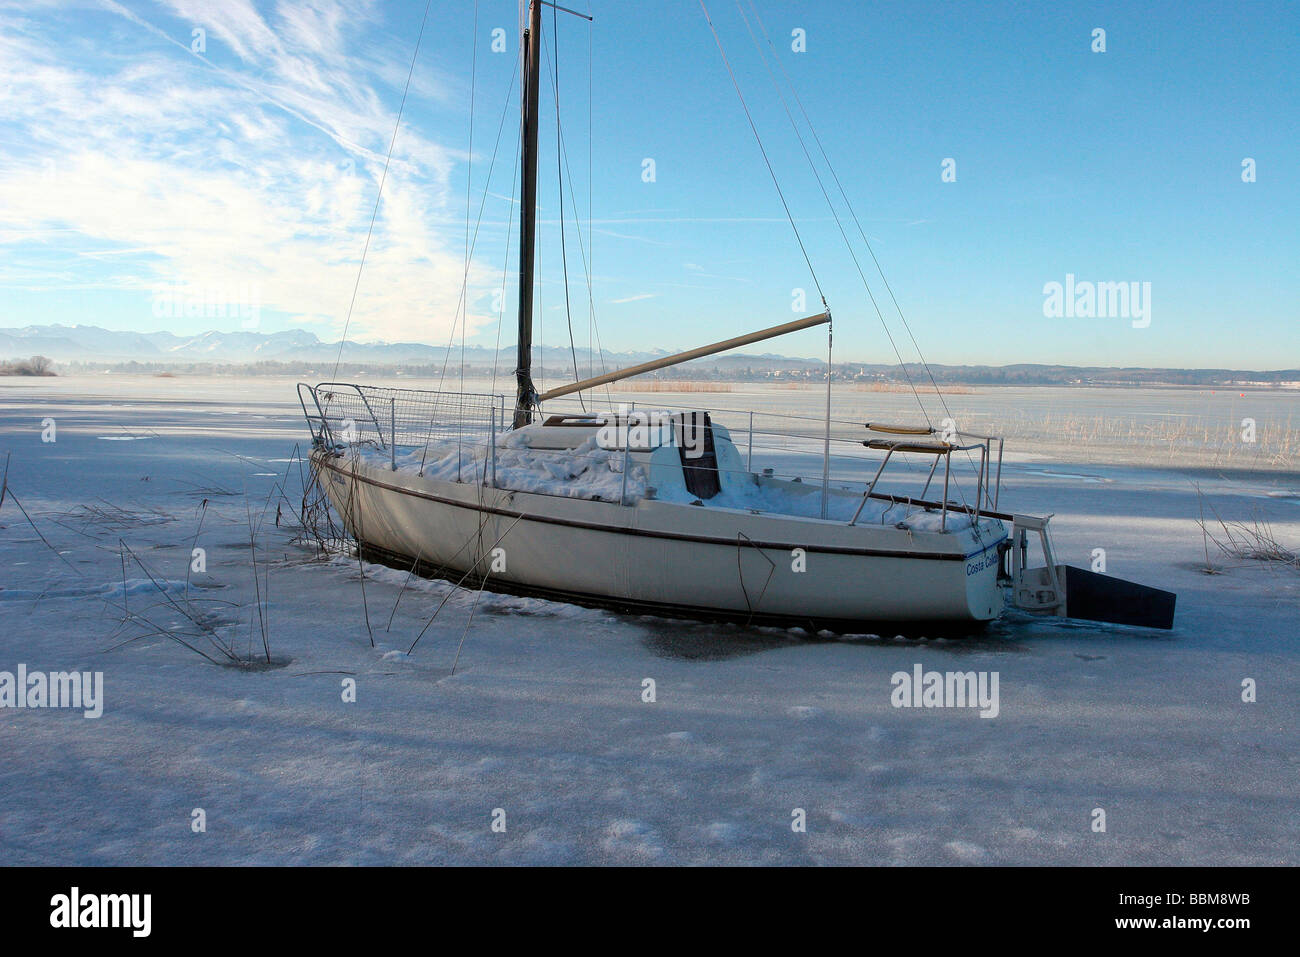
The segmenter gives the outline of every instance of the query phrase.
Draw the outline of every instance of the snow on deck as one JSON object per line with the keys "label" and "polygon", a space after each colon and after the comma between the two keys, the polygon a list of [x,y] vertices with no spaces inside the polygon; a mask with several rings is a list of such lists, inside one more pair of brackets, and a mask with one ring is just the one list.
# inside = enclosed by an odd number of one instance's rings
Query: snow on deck
{"label": "snow on deck", "polygon": [[[634,503],[646,497],[647,469],[633,460],[624,486],[624,452],[601,448],[593,436],[570,450],[532,449],[527,444],[527,432],[511,432],[498,436],[495,469],[497,488],[608,502]],[[788,483],[765,480],[746,472],[725,482],[722,492],[702,502],[684,487],[654,487],[655,500],[756,513],[814,519],[822,519],[820,483]],[[396,456],[370,445],[355,447],[359,460],[374,468],[390,468],[393,463],[399,472],[420,474],[437,480],[480,484],[491,470],[489,448],[486,443],[443,441],[424,447],[398,449]],[[858,525],[904,524],[914,531],[939,532],[944,526],[941,512],[871,499],[862,507]],[[831,521],[848,523],[862,504],[861,493],[846,493],[832,486],[826,517]],[[946,526],[951,532],[971,525],[969,514],[949,511]]]}
{"label": "snow on deck", "polygon": [[[593,437],[570,451],[534,450],[526,446],[526,433],[512,432],[498,436],[495,467],[497,486],[504,489],[617,503],[623,486],[623,452],[599,448]],[[433,479],[453,482],[482,483],[490,469],[489,448],[485,442],[457,442],[453,440],[398,451],[395,460],[398,471],[420,474]],[[645,469],[634,463],[627,477],[627,499],[634,502],[644,496],[646,482]],[[358,458],[371,467],[389,468],[390,453],[371,447],[357,447]]]}

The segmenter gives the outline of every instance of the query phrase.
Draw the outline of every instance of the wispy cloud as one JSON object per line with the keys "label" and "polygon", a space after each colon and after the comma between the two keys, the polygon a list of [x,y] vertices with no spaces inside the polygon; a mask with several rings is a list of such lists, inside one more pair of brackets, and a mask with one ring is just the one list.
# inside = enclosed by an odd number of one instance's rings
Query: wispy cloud
{"label": "wispy cloud", "polygon": [[597,228],[593,227],[592,232],[601,235],[624,240],[662,247],[671,247],[673,244],[667,241],[653,239],[646,237],[622,233],[601,228]]}
{"label": "wispy cloud", "polygon": [[[263,310],[283,312],[289,320],[323,322],[322,333],[337,333],[347,309],[419,20],[411,24],[410,44],[399,50],[363,39],[376,34],[376,4],[325,0],[257,7],[247,0],[169,0],[161,5],[131,8],[106,0],[97,7],[32,9],[6,16],[0,47],[0,284],[56,292],[70,283],[139,292],[142,326],[149,325],[151,291],[161,284],[183,282],[204,289],[256,286]],[[462,154],[431,139],[411,117],[411,102],[397,138],[349,334],[362,337],[440,339],[452,328],[465,268],[462,238],[435,225],[464,210],[464,188],[451,180]],[[421,80],[410,96],[438,99],[449,95],[417,68]],[[470,269],[471,289],[499,280],[499,264]],[[484,310],[470,310],[470,330],[489,321]],[[191,53],[194,29],[204,30],[205,49]]]}
{"label": "wispy cloud", "polygon": [[641,293],[625,297],[607,300],[611,304],[621,304],[656,298],[658,294],[648,293]]}

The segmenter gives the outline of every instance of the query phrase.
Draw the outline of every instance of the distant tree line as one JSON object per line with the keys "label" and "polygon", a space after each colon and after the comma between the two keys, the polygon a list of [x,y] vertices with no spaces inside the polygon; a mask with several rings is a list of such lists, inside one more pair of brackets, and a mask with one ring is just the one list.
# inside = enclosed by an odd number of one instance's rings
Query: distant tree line
{"label": "distant tree line", "polygon": [[[837,363],[832,378],[841,382],[928,383],[930,376],[941,385],[1070,386],[1212,386],[1245,385],[1271,387],[1300,384],[1300,369],[1261,371],[1214,369],[1111,368],[1037,364],[947,366],[943,365]],[[262,360],[248,363],[214,362],[181,362],[169,361],[65,362],[60,367],[67,373],[107,372],[148,375],[177,374],[299,377],[311,381],[371,376],[400,376],[423,379],[444,379],[451,389],[462,373],[459,364],[341,362],[336,371],[332,362]],[[639,380],[758,382],[825,382],[826,366],[811,360],[737,356],[684,364],[641,376]],[[13,371],[4,374],[51,375],[49,359],[35,357],[16,364],[26,368],[39,361],[41,371]],[[535,374],[545,372],[547,380],[572,380],[573,368],[535,367]],[[490,364],[465,364],[465,377],[489,378],[495,370]],[[513,390],[513,370],[498,365],[494,373],[505,391]],[[579,362],[579,375],[586,376],[605,371]]]}
{"label": "distant tree line", "polygon": [[0,360],[0,376],[55,376],[52,360],[44,356],[37,355],[26,359],[14,360]]}

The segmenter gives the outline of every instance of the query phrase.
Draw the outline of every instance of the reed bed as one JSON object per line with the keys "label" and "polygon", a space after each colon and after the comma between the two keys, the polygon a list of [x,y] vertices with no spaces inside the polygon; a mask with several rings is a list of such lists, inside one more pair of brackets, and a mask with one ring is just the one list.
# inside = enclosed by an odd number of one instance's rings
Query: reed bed
{"label": "reed bed", "polygon": [[1212,530],[1205,517],[1206,502],[1198,484],[1196,488],[1199,516],[1196,522],[1202,530],[1206,562],[1204,570],[1207,574],[1218,574],[1222,571],[1215,566],[1210,556],[1209,543],[1213,543],[1221,553],[1231,559],[1281,565],[1300,572],[1300,552],[1282,545],[1271,524],[1257,509],[1252,511],[1251,520],[1225,520],[1212,505],[1208,506],[1218,528],[1217,532]]}
{"label": "reed bed", "polygon": [[1244,440],[1240,422],[1216,417],[1155,417],[1131,415],[1083,415],[1068,413],[1037,414],[1018,412],[1002,415],[979,414],[961,418],[962,426],[973,431],[990,430],[1007,438],[1008,444],[1025,450],[1037,445],[1049,449],[1070,449],[1075,455],[1089,452],[1088,457],[1096,461],[1104,460],[1107,453],[1120,453],[1118,460],[1158,465],[1285,470],[1300,469],[1300,430],[1291,418],[1258,421],[1253,442]]}
{"label": "reed bed", "polygon": [[[837,379],[835,383],[836,390],[850,389],[852,392],[878,394],[912,394],[912,386],[903,383],[887,382],[864,382],[842,383]],[[933,396],[939,394],[946,396],[978,394],[976,389],[963,385],[942,385],[938,394],[931,385],[918,383],[915,390],[923,396]],[[825,379],[820,381],[812,380],[801,382],[778,382],[773,388],[783,391],[825,391]]]}
{"label": "reed bed", "polygon": [[734,384],[720,382],[687,380],[641,380],[633,378],[627,381],[626,391],[640,393],[729,393],[734,391]]}
{"label": "reed bed", "polygon": [[[853,390],[857,392],[884,394],[908,394],[912,393],[912,387],[904,383],[886,382],[853,383]],[[967,395],[978,394],[976,389],[969,386],[955,384],[940,386],[939,394],[935,392],[933,386],[918,384],[917,391],[924,395],[942,394],[946,396],[953,395]]]}

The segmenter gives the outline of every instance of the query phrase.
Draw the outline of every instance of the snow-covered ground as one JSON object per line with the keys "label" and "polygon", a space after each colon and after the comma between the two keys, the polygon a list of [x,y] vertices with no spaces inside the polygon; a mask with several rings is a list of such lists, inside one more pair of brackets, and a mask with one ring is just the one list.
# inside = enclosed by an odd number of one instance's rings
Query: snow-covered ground
{"label": "snow-covered ground", "polygon": [[[1171,634],[1012,615],[972,638],[927,640],[825,635],[623,616],[556,603],[469,592],[367,564],[348,558],[321,559],[295,540],[294,515],[274,490],[284,483],[293,506],[301,484],[293,449],[307,434],[287,383],[105,377],[77,382],[0,380],[0,456],[10,451],[9,496],[0,507],[0,670],[104,672],[103,717],[68,710],[0,709],[0,844],[9,863],[799,863],[1252,864],[1300,862],[1300,573],[1284,566],[1225,561],[1208,545],[1221,574],[1207,575],[1197,492],[1227,520],[1266,516],[1281,541],[1300,547],[1300,477],[1294,471],[1234,472],[1098,464],[1086,448],[1008,457],[1002,507],[1050,513],[1059,560],[1088,567],[1101,547],[1109,573],[1179,592],[1177,626]],[[923,669],[999,673],[999,715],[985,720],[975,709],[893,708],[891,675]],[[206,623],[240,654],[262,650],[259,593],[275,667],[255,671],[214,665],[150,628],[122,625],[123,605],[164,629],[184,625],[179,608],[204,609]],[[206,549],[206,572],[188,571],[194,546]],[[259,522],[255,587],[249,524]],[[20,502],[58,555],[46,547],[17,506]],[[1242,701],[1243,680],[1256,682],[1256,702]],[[793,810],[804,809],[806,832],[792,830]],[[204,809],[206,832],[192,829],[194,809]],[[1105,810],[1106,832],[1092,830],[1097,807]],[[356,680],[356,702],[343,701],[346,680]],[[41,440],[52,418],[56,442]]]}

